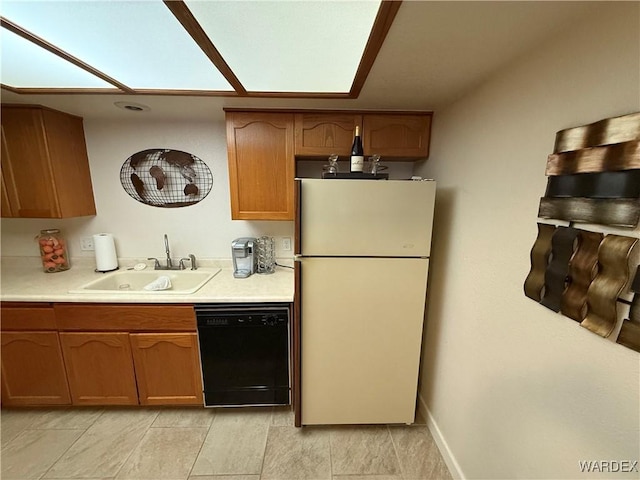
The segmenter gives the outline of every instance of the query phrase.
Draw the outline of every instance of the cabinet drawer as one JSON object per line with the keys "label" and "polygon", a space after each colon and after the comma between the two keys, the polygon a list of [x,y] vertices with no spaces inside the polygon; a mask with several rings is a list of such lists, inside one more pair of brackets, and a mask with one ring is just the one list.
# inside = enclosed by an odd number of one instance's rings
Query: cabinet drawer
{"label": "cabinet drawer", "polygon": [[54,307],[57,326],[62,331],[181,331],[185,332],[196,331],[196,323],[193,305],[146,305],[134,304],[130,305],[116,304],[112,305],[98,304],[56,304]]}
{"label": "cabinet drawer", "polygon": [[22,305],[3,303],[1,308],[2,326],[2,330],[56,330],[56,325],[54,311],[51,304],[26,303]]}

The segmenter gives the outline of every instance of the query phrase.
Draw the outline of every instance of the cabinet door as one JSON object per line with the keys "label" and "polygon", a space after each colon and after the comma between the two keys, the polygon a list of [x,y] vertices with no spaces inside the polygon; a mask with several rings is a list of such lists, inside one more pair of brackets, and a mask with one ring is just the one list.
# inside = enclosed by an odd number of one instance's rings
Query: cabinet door
{"label": "cabinet door", "polygon": [[295,156],[328,156],[335,153],[341,156],[349,156],[354,138],[356,125],[362,127],[362,116],[358,114],[340,113],[304,113],[295,114]]}
{"label": "cabinet door", "polygon": [[59,205],[56,198],[52,171],[48,161],[48,152],[43,124],[42,113],[41,109],[13,108],[2,108],[2,130],[4,143],[2,164],[4,181],[9,187],[8,193],[15,195],[15,205],[11,205],[13,216],[32,218],[61,218]]}
{"label": "cabinet door", "polygon": [[[0,216],[3,218],[9,218],[14,216],[13,213],[7,190],[7,185],[4,178],[4,174],[0,170],[1,182],[0,188],[2,189],[1,196],[1,205]],[[3,156],[4,159],[4,153]]]}
{"label": "cabinet door", "polygon": [[4,129],[2,126],[1,135],[1,155],[0,153],[1,168],[0,172],[1,182],[0,188],[2,189],[1,196],[1,207],[0,214],[2,218],[15,217],[13,204],[16,204],[16,196],[15,189],[11,181],[5,181],[5,172],[9,180],[11,180],[10,167],[8,159],[9,158],[4,133]]}
{"label": "cabinet door", "polygon": [[60,344],[57,332],[34,332],[18,331],[6,332],[2,331],[1,338],[2,401],[3,406],[33,405],[57,405],[70,404],[70,397]]}
{"label": "cabinet door", "polygon": [[64,218],[92,215],[96,214],[95,204],[84,133],[82,118],[49,109],[43,109],[42,116],[46,133],[49,162],[56,190],[60,214]]}
{"label": "cabinet door", "polygon": [[148,334],[134,334],[130,336],[140,399],[140,403],[144,405],[164,405],[195,404],[202,405],[203,399],[197,336],[195,333],[152,333]]}
{"label": "cabinet door", "polygon": [[60,333],[60,337],[73,404],[80,405],[125,405],[138,404],[138,398],[131,350],[128,333]]}
{"label": "cabinet door", "polygon": [[83,127],[81,118],[39,106],[2,106],[2,155],[3,187],[7,187],[7,198],[3,197],[3,216],[31,218],[62,218],[91,215],[96,213]]}
{"label": "cabinet door", "polygon": [[295,166],[293,134],[294,130],[293,113],[233,112],[227,112],[227,139],[232,218],[248,220],[294,220],[294,184]]}
{"label": "cabinet door", "polygon": [[364,114],[363,119],[363,146],[365,155],[379,154],[383,157],[427,158],[429,153],[429,144],[431,121],[431,114],[412,115],[408,114]]}

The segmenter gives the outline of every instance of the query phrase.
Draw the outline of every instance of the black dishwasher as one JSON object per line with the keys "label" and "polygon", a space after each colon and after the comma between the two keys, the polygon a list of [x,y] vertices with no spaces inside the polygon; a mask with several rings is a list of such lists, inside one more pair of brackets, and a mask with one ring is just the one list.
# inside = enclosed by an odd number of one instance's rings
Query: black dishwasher
{"label": "black dishwasher", "polygon": [[204,390],[204,406],[263,405],[290,405],[289,319],[289,304],[199,304],[195,306]]}

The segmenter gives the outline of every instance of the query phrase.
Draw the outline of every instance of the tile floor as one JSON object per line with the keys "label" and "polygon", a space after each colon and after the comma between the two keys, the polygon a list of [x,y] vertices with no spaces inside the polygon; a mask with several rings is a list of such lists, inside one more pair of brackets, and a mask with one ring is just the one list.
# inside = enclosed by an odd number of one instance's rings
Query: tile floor
{"label": "tile floor", "polygon": [[3,409],[1,415],[1,479],[6,480],[46,479],[187,480],[431,480],[452,479],[426,426],[347,426],[294,428],[292,414],[288,409],[274,408],[204,409],[198,408],[139,408],[77,409]]}

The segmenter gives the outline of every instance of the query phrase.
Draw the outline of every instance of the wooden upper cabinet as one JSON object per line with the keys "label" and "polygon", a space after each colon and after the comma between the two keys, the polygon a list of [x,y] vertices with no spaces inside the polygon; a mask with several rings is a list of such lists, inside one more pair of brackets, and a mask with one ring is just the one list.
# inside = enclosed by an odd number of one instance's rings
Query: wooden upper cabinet
{"label": "wooden upper cabinet", "polygon": [[92,215],[96,213],[83,128],[82,118],[39,106],[19,105],[2,106],[2,216],[28,218],[62,218]]}
{"label": "wooden upper cabinet", "polygon": [[0,187],[1,189],[0,196],[1,194],[1,205],[0,216],[5,218],[14,216],[12,204],[16,202],[15,193],[15,189],[12,189],[11,193],[12,199],[9,198],[8,185],[12,184],[5,182],[5,171],[8,175],[9,166],[8,159],[8,151],[7,151],[4,133],[4,127],[1,130],[1,151],[0,155],[1,167],[0,171],[1,183]]}
{"label": "wooden upper cabinet", "polygon": [[429,153],[431,122],[431,114],[383,114],[363,114],[363,132],[362,136],[364,153],[367,155],[380,154],[383,162],[387,157],[414,158],[427,158]]}
{"label": "wooden upper cabinet", "polygon": [[243,220],[294,220],[294,182],[295,168],[294,145],[294,117],[292,113],[234,112],[226,112],[228,156],[232,218]]}
{"label": "wooden upper cabinet", "polygon": [[346,113],[324,113],[307,112],[295,114],[295,156],[328,156],[332,154],[337,154],[342,157],[350,155],[355,133],[355,127],[359,126],[362,130],[362,115]]}
{"label": "wooden upper cabinet", "polygon": [[295,112],[295,155],[302,157],[326,157],[334,153],[342,157],[350,155],[356,126],[360,126],[365,156],[376,154],[383,156],[382,160],[407,159],[413,160],[428,158],[432,114],[428,112],[418,113],[389,113],[385,112],[367,113],[338,111],[334,112],[310,112]]}
{"label": "wooden upper cabinet", "polygon": [[405,112],[326,110],[248,110],[228,108],[226,112],[227,140],[232,219],[249,220],[294,220],[294,182],[296,157],[324,160],[331,154],[336,154],[344,158],[350,155],[356,126],[360,126],[365,156],[380,154],[382,161],[422,160],[428,158],[432,112]]}

